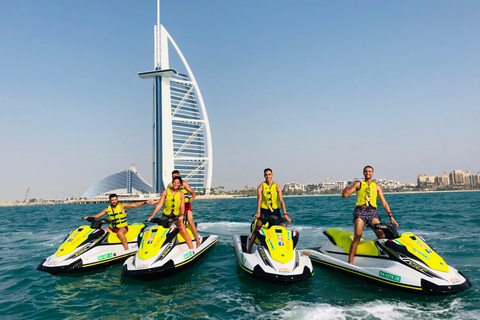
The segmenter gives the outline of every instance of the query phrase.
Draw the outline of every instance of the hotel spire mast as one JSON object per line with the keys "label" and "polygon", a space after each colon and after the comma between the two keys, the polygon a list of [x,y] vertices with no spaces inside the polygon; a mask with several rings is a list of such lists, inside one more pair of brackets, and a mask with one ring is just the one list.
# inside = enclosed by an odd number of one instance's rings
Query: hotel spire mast
{"label": "hotel spire mast", "polygon": [[[157,23],[154,27],[154,70],[140,73],[138,74],[141,79],[154,79],[153,92],[153,192],[160,192],[166,188],[171,181],[171,172],[175,169],[180,171],[182,178],[188,181],[190,186],[197,191],[204,191],[209,194],[211,186],[213,161],[212,150],[211,133],[206,110],[200,90],[193,74],[184,56],[171,36],[160,22],[160,0],[157,0]],[[180,73],[169,66],[169,45],[171,45],[180,59],[187,74]]]}

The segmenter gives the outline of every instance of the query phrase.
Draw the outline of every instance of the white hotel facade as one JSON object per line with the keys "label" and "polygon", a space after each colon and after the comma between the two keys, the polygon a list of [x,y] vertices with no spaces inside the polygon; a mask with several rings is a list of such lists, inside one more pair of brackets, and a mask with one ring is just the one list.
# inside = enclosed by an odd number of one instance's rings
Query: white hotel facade
{"label": "white hotel facade", "polygon": [[[178,169],[182,177],[196,191],[204,191],[208,194],[211,188],[213,159],[210,127],[204,102],[199,87],[191,70],[184,56],[171,36],[160,22],[160,7],[159,0],[157,0],[157,23],[154,28],[154,70],[137,74],[142,79],[153,79],[153,175],[152,179],[153,191],[158,193],[165,189],[171,181],[171,172]],[[186,70],[185,74],[180,73],[170,65],[169,53],[176,54]]]}

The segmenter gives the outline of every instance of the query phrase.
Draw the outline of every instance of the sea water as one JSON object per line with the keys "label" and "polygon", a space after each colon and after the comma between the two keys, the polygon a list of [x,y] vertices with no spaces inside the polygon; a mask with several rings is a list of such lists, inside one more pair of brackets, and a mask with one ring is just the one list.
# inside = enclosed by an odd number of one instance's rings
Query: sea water
{"label": "sea water", "polygon": [[[54,253],[70,230],[84,224],[82,217],[100,212],[107,204],[62,205],[17,207],[0,207],[2,222],[0,226],[0,319],[90,319],[99,317],[105,319],[361,319],[480,319],[480,192],[448,192],[442,193],[416,193],[386,194],[386,198],[399,225],[399,232],[410,232],[422,236],[448,263],[464,273],[473,282],[473,287],[465,292],[446,296],[424,296],[399,292],[379,287],[315,265],[315,275],[306,281],[288,286],[275,286],[252,278],[239,267],[232,244],[232,234],[247,234],[256,210],[256,198],[205,200],[198,200],[193,203],[194,216],[200,234],[218,234],[222,238],[196,265],[170,278],[147,282],[121,277],[121,263],[102,270],[70,275],[53,275],[35,270],[37,266],[48,256]],[[339,196],[284,197],[287,210],[293,222],[287,227],[300,233],[298,248],[319,247],[327,241],[322,232],[334,226],[353,231],[352,214],[355,203],[354,196],[344,200]],[[131,213],[128,218],[130,223],[145,221],[155,208],[147,205]],[[372,230],[365,228],[364,237],[374,238]],[[386,213],[380,209],[384,221],[388,221]]]}

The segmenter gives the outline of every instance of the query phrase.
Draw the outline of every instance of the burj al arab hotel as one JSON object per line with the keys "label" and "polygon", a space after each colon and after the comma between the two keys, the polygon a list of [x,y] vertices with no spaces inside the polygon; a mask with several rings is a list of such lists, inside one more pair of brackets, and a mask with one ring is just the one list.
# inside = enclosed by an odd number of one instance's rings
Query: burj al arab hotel
{"label": "burj al arab hotel", "polygon": [[[141,79],[153,79],[153,192],[162,192],[171,181],[171,172],[178,169],[182,177],[194,190],[209,193],[212,179],[212,145],[210,128],[206,110],[199,87],[191,70],[185,58],[177,45],[164,26],[160,24],[160,1],[157,0],[157,23],[154,28],[154,70],[137,73]],[[176,55],[182,66],[176,66],[187,71],[184,73],[178,72],[174,66],[170,66],[169,57],[169,48],[171,53]]]}

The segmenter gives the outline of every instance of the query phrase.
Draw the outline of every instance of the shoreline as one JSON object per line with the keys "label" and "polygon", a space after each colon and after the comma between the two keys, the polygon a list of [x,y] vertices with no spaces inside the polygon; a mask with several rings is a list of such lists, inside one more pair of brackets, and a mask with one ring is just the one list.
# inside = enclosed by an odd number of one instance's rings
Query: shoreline
{"label": "shoreline", "polygon": [[[51,205],[74,204],[78,201],[52,202],[51,201],[44,203],[34,203],[12,202],[5,201],[0,203],[0,207],[25,206],[36,206]],[[230,199],[241,199],[256,198],[256,196],[250,196],[242,197],[244,196],[230,195],[226,194],[224,195],[199,195],[195,197],[195,200],[207,200]],[[480,192],[480,190],[454,190],[436,191],[432,190],[430,191],[419,191],[397,192],[384,192],[385,195],[406,194],[419,194],[430,193],[471,192]],[[314,197],[337,196],[341,196],[341,192],[337,194],[313,194],[291,195],[283,195],[287,198],[294,197]],[[77,202],[86,203],[85,200],[80,200]],[[107,201],[95,201],[94,203],[103,202],[109,202]]]}

